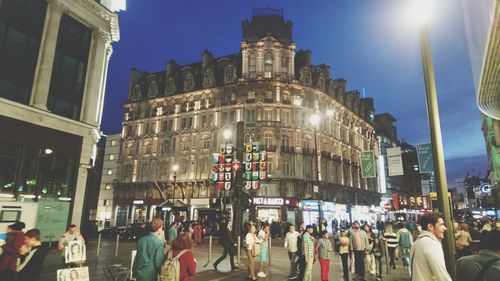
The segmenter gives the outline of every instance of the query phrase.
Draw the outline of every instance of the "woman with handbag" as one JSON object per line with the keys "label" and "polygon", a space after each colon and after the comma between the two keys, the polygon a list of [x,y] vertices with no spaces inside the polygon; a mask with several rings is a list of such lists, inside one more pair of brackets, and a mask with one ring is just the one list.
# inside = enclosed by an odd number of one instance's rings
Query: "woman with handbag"
{"label": "woman with handbag", "polygon": [[249,274],[248,278],[253,279],[251,280],[256,280],[254,265],[255,256],[258,256],[260,253],[260,245],[259,245],[262,241],[257,238],[255,234],[256,229],[254,225],[250,224],[248,227],[248,232],[245,239],[247,246],[247,250],[248,270]]}

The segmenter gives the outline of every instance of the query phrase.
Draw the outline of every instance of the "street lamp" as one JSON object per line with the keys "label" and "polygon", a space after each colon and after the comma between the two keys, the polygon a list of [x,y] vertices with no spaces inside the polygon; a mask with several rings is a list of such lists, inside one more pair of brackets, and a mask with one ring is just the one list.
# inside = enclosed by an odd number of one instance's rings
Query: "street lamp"
{"label": "street lamp", "polygon": [[439,209],[442,214],[445,225],[448,230],[445,233],[443,244],[444,252],[448,271],[453,279],[455,279],[456,266],[455,261],[455,242],[451,208],[448,197],[448,192],[443,150],[437,98],[431,50],[427,27],[428,18],[432,9],[430,0],[415,0],[411,8],[412,13],[410,18],[419,26],[419,39],[426,94],[426,100],[429,123],[434,166],[435,168],[438,203]]}
{"label": "street lamp", "polygon": [[174,205],[175,203],[175,197],[176,181],[176,173],[178,170],[179,166],[176,164],[174,164],[171,169],[174,173],[173,178],[173,192],[172,199]]}
{"label": "street lamp", "polygon": [[[315,113],[314,114],[310,116],[309,120],[314,130],[315,153],[316,161],[316,185],[318,189],[318,193],[319,191],[320,169],[320,162],[318,152],[317,131],[319,123],[321,118],[319,114]],[[320,233],[322,230],[322,222],[321,224],[322,216],[322,201],[318,200],[318,205],[319,217],[318,222],[320,229]],[[313,194],[314,192],[314,186],[313,188]]]}

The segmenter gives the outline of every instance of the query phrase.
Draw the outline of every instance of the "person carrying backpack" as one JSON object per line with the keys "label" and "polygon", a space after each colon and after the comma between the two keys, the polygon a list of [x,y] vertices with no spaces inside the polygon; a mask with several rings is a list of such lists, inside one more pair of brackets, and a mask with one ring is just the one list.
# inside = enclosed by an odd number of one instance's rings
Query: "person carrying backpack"
{"label": "person carrying backpack", "polygon": [[457,281],[490,281],[497,280],[500,275],[500,230],[497,229],[491,230],[481,242],[482,250],[480,250],[478,255],[467,256],[460,258],[457,262]]}
{"label": "person carrying backpack", "polygon": [[413,246],[413,241],[412,236],[410,232],[407,228],[407,224],[405,223],[397,233],[398,240],[398,244],[400,248],[402,254],[403,266],[408,268],[409,264],[409,255],[412,244]]}
{"label": "person carrying backpack", "polygon": [[160,281],[190,281],[190,278],[195,275],[197,262],[192,251],[193,243],[188,232],[183,232],[172,241],[171,249],[167,254],[167,256],[161,268],[160,277]]}

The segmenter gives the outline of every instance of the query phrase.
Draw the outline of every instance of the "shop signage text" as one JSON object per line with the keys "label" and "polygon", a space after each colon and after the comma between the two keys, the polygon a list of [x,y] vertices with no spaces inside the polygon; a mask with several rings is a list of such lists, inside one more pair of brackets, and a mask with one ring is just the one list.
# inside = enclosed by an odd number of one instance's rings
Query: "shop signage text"
{"label": "shop signage text", "polygon": [[258,197],[254,197],[253,200],[253,204],[256,205],[268,205],[277,206],[281,206],[285,204],[285,202],[283,198],[274,198]]}

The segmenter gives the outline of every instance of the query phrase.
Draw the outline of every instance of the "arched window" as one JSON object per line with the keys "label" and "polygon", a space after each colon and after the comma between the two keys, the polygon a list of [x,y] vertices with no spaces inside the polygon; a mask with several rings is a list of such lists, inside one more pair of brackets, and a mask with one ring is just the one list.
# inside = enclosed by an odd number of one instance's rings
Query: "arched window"
{"label": "arched window", "polygon": [[189,150],[189,141],[188,137],[184,137],[182,138],[181,139],[181,151],[185,151]]}
{"label": "arched window", "polygon": [[281,92],[281,102],[284,104],[290,104],[291,102],[290,95],[288,91],[285,91]]}

